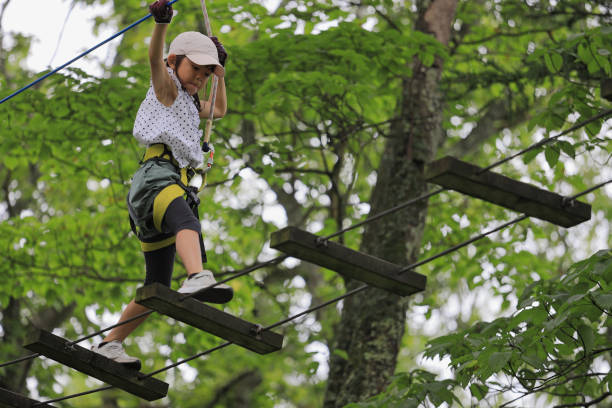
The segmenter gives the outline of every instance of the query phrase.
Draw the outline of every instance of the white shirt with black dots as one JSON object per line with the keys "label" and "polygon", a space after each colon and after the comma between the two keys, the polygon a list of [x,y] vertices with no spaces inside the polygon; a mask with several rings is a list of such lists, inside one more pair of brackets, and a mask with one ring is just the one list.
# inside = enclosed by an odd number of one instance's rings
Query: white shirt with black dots
{"label": "white shirt with black dots", "polygon": [[200,118],[192,97],[182,87],[173,70],[167,66],[168,71],[178,90],[178,95],[173,104],[168,107],[162,104],[156,97],[152,82],[144,100],[140,105],[134,125],[133,132],[134,137],[145,146],[160,143],[167,145],[181,168],[188,167],[198,168],[203,162],[203,154],[200,143],[203,131],[199,128]]}

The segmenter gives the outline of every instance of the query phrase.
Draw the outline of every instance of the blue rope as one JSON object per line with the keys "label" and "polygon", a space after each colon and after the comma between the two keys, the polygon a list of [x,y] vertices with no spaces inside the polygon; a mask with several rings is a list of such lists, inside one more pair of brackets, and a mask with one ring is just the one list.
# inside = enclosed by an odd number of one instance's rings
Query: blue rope
{"label": "blue rope", "polygon": [[[91,48],[82,53],[69,61],[37,79],[31,83],[16,91],[10,95],[0,100],[0,104],[1,104],[26,90],[40,82],[76,61],[96,49],[119,36],[146,20],[152,16],[151,14],[147,14],[146,16],[142,18],[115,34]],[[168,3],[169,6],[179,0],[173,0]]]}

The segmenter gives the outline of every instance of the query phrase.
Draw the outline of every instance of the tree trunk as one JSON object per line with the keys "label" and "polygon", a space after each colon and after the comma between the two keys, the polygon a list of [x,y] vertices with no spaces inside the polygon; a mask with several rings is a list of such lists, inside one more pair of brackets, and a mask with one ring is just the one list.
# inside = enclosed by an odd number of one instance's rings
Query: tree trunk
{"label": "tree trunk", "polygon": [[[379,289],[370,288],[345,300],[341,320],[338,325],[330,359],[330,370],[324,406],[329,408],[342,407],[348,403],[363,400],[382,391],[388,384],[394,372],[405,325],[405,317],[409,300]],[[403,81],[402,99],[399,103],[399,116],[391,130],[391,134],[386,144],[378,174],[377,182],[370,199],[372,215],[425,193],[427,186],[423,178],[424,165],[434,158],[437,147],[445,140],[442,125],[442,100],[439,90],[442,63],[438,61],[428,68],[415,59],[412,67],[413,75]],[[409,208],[392,214],[366,226],[360,250],[403,266],[417,260],[426,219],[427,203],[421,202]],[[421,8],[417,29],[431,34],[447,45],[457,0],[417,1]],[[349,281],[347,285],[347,291],[360,286],[361,282]],[[344,358],[333,350],[345,350],[348,360]]]}

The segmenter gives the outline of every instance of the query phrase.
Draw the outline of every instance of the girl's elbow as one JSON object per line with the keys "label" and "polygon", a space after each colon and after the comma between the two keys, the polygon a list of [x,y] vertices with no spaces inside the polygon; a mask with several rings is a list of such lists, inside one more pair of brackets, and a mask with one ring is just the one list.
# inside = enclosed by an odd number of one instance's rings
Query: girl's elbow
{"label": "girl's elbow", "polygon": [[225,116],[227,112],[227,106],[216,106],[215,109],[215,117],[217,118],[221,118]]}

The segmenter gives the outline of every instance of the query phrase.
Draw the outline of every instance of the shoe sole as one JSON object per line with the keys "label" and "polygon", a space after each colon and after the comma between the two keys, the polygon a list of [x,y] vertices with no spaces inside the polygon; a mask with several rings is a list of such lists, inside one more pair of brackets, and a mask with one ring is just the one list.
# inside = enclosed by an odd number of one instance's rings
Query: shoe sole
{"label": "shoe sole", "polygon": [[208,289],[201,292],[191,297],[201,302],[214,303],[221,304],[229,302],[233,297],[233,288],[222,288],[215,287]]}

